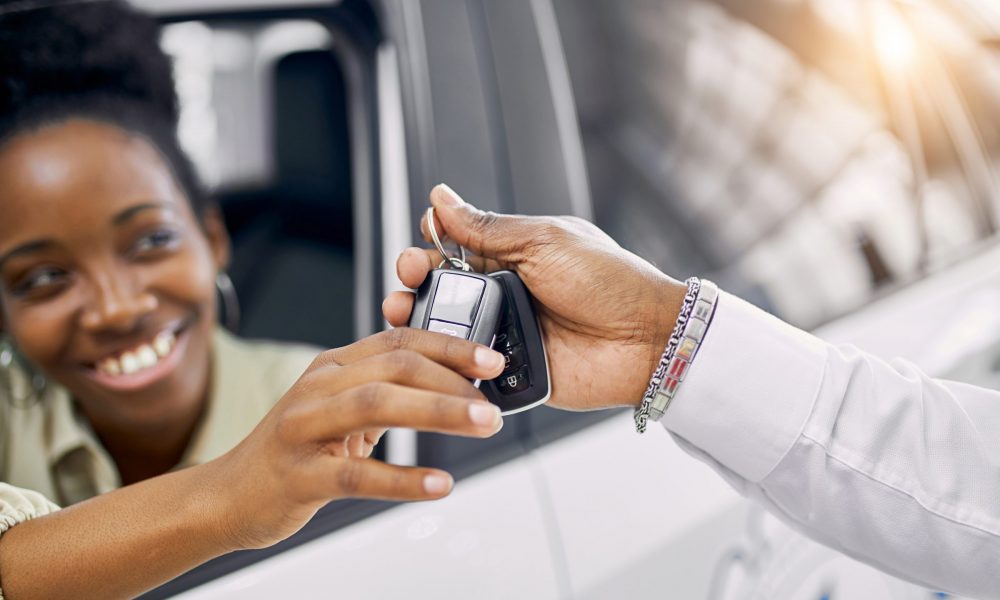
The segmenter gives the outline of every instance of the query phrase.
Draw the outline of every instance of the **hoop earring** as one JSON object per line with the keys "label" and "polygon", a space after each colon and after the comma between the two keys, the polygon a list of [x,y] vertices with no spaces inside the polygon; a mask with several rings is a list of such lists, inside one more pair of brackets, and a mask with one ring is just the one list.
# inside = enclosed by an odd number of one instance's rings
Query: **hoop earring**
{"label": "hoop earring", "polygon": [[216,276],[215,283],[221,299],[220,306],[220,320],[225,328],[234,333],[238,333],[240,322],[240,306],[235,288],[231,279],[225,271],[221,271]]}
{"label": "hoop earring", "polygon": [[[20,409],[28,409],[40,402],[47,387],[47,379],[41,374],[36,372],[26,364],[23,359],[18,360],[18,354],[14,346],[4,335],[0,340],[0,386],[10,392],[10,404],[14,407]],[[22,383],[20,387],[29,387],[28,391],[18,396],[15,383],[15,371],[19,366],[23,371],[22,376],[29,380]]]}

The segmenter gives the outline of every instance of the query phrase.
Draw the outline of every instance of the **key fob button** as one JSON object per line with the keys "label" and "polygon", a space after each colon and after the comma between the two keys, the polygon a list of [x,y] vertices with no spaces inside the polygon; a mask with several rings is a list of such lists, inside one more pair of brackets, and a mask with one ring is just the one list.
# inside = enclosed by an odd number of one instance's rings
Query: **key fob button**
{"label": "key fob button", "polygon": [[475,318],[478,306],[485,287],[485,282],[478,278],[456,273],[443,273],[439,278],[437,287],[433,300],[430,316],[431,320],[446,321],[471,327]]}
{"label": "key fob button", "polygon": [[512,394],[524,391],[530,387],[530,381],[528,375],[528,368],[525,366],[515,371],[501,375],[496,381],[499,389],[503,394]]}
{"label": "key fob button", "polygon": [[526,364],[526,355],[523,345],[519,345],[505,349],[502,351],[505,361],[504,374],[519,369]]}
{"label": "key fob button", "polygon": [[498,335],[494,344],[494,348],[501,352],[505,352],[508,348],[512,348],[521,344],[521,337],[516,326],[511,326]]}
{"label": "key fob button", "polygon": [[469,339],[470,328],[448,322],[431,319],[428,324],[428,330],[434,332],[442,333],[448,335],[465,339]]}

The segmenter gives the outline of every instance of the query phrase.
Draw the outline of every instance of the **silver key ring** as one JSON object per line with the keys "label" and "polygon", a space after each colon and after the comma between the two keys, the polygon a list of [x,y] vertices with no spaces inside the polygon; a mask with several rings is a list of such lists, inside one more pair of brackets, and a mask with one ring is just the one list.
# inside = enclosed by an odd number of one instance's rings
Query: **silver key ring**
{"label": "silver key ring", "polygon": [[466,271],[471,271],[471,267],[466,260],[466,252],[464,246],[458,245],[460,257],[452,257],[445,250],[436,230],[434,223],[434,207],[429,207],[426,212],[425,219],[426,217],[429,232],[433,242],[443,259],[438,266],[440,269],[446,262],[454,268]]}

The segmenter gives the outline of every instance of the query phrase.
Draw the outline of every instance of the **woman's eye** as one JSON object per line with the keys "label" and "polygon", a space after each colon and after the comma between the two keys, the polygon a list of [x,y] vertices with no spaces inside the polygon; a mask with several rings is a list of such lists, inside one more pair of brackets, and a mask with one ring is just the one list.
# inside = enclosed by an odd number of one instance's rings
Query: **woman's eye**
{"label": "woman's eye", "polygon": [[58,286],[65,282],[67,274],[60,269],[52,267],[45,267],[31,271],[14,286],[13,291],[16,295],[22,296],[54,290]]}
{"label": "woman's eye", "polygon": [[142,236],[135,242],[131,250],[133,254],[139,255],[173,247],[180,237],[177,232],[169,229],[160,229]]}

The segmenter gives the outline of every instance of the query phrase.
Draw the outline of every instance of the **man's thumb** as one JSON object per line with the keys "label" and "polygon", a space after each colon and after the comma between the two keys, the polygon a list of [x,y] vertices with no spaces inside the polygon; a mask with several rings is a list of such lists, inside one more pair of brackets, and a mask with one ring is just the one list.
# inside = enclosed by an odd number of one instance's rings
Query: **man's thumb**
{"label": "man's thumb", "polygon": [[447,235],[451,240],[477,255],[501,261],[516,261],[517,256],[530,241],[529,233],[535,219],[531,217],[504,215],[480,210],[465,201],[446,184],[441,183],[434,187],[430,195],[430,201],[435,210],[436,221],[443,229],[439,234]]}

